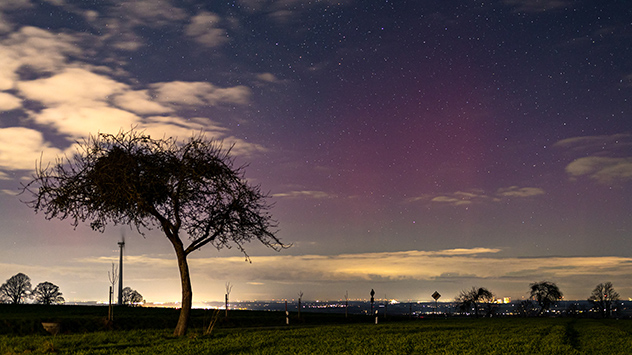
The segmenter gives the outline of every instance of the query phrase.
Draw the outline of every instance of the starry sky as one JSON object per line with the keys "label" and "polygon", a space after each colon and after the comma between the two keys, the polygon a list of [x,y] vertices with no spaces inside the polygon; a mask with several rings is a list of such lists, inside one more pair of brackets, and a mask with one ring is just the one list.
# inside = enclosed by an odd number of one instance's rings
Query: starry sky
{"label": "starry sky", "polygon": [[556,282],[567,299],[586,299],[597,283],[611,281],[624,299],[632,297],[632,62],[632,5],[628,1],[566,0],[416,1],[360,0],[238,0],[226,1],[172,0],[100,1],[66,0],[3,0],[0,7],[0,282],[22,271],[36,284],[47,280],[59,286],[67,301],[107,301],[110,265],[118,260],[118,240],[126,237],[124,285],[137,290],[151,303],[180,300],[179,276],[173,250],[159,229],[141,235],[126,226],[111,226],[101,234],[82,224],[74,230],[69,221],[47,220],[24,205],[29,196],[19,194],[22,184],[28,182],[39,159],[45,163],[76,150],[76,143],[91,134],[116,132],[134,127],[153,136],[186,139],[198,131],[232,146],[237,165],[248,164],[244,176],[269,193],[273,216],[279,223],[278,237],[292,247],[279,253],[254,243],[245,246],[253,263],[246,262],[238,250],[206,247],[190,256],[195,303],[223,299],[226,281],[233,285],[232,300],[294,299],[301,290],[306,300],[364,299],[373,288],[379,298],[428,301],[435,290],[447,301],[471,286],[486,287],[500,297],[527,298],[529,283],[545,280]]}

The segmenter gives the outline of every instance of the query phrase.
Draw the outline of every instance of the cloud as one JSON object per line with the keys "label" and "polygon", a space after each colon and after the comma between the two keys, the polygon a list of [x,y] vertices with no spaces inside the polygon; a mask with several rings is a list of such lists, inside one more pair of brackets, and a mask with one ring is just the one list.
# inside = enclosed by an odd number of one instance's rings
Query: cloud
{"label": "cloud", "polygon": [[74,140],[79,139],[98,132],[109,133],[115,133],[121,130],[128,130],[140,123],[140,118],[132,113],[102,104],[95,103],[89,106],[84,106],[62,105],[56,107],[45,109],[37,113],[31,113],[31,117],[40,125],[46,125],[54,128],[61,134],[71,136]]}
{"label": "cloud", "polygon": [[122,16],[134,26],[141,24],[146,26],[155,27],[164,26],[184,19],[188,16],[183,9],[173,6],[171,1],[167,0],[138,0],[129,2],[123,2],[117,5],[114,10],[118,7],[119,11],[115,11],[118,16]]}
{"label": "cloud", "polygon": [[10,32],[13,28],[12,24],[7,20],[5,15],[0,12],[0,34],[6,33]]}
{"label": "cloud", "polygon": [[218,27],[221,19],[218,15],[208,12],[202,12],[192,18],[191,19],[191,23],[185,28],[185,33],[199,43],[206,47],[210,48],[219,46],[228,41],[228,36],[226,30]]}
{"label": "cloud", "polygon": [[574,179],[585,176],[601,184],[609,184],[625,182],[632,180],[632,156],[630,152],[632,148],[632,134],[615,134],[609,135],[574,137],[558,141],[553,146],[563,149],[574,155],[580,155],[582,156],[573,160],[565,167],[566,173]]}
{"label": "cloud", "polygon": [[593,154],[632,149],[632,134],[614,134],[612,135],[587,136],[567,138],[554,143],[553,147],[567,149],[579,153],[588,153]]}
{"label": "cloud", "polygon": [[508,197],[521,197],[523,198],[542,195],[546,194],[544,190],[540,188],[530,187],[525,187],[521,188],[517,186],[513,186],[506,188],[502,188],[497,191],[497,196]]}
{"label": "cloud", "polygon": [[130,112],[110,106],[109,102],[112,96],[120,94],[125,96],[128,86],[106,76],[97,74],[82,68],[69,67],[57,74],[47,78],[18,82],[17,87],[20,94],[27,99],[42,103],[46,108],[39,111],[28,111],[29,115],[37,124],[54,128],[59,134],[69,136],[74,140],[99,132],[106,132],[110,133],[128,129],[140,123],[140,117]]}
{"label": "cloud", "polygon": [[506,188],[500,188],[494,193],[490,194],[481,189],[473,189],[466,191],[458,191],[451,193],[439,195],[433,195],[427,194],[406,199],[406,202],[428,201],[433,204],[449,206],[467,206],[476,204],[501,202],[505,198],[527,198],[546,194],[543,189],[535,187],[525,187],[511,186]]}
{"label": "cloud", "polygon": [[504,0],[504,3],[515,8],[514,11],[519,12],[536,13],[549,11],[554,10],[562,9],[573,5],[572,1],[568,0]]}
{"label": "cloud", "polygon": [[21,101],[20,99],[10,94],[6,93],[0,92],[0,112],[3,111],[7,111],[19,108],[22,106]]}
{"label": "cloud", "polygon": [[0,3],[0,10],[18,10],[23,9],[30,8],[33,6],[30,0],[5,0],[1,2]]}
{"label": "cloud", "polygon": [[233,146],[231,153],[242,156],[246,156],[246,157],[254,155],[258,153],[263,153],[269,151],[266,147],[260,144],[248,142],[248,141],[233,136],[229,136],[222,139],[224,144],[227,146]]}
{"label": "cloud", "polygon": [[172,112],[172,109],[152,100],[147,90],[139,90],[135,91],[127,91],[114,97],[113,103],[122,108],[142,115],[161,114]]}
{"label": "cloud", "polygon": [[8,128],[0,128],[0,169],[9,170],[31,170],[35,168],[36,161],[42,158],[44,162],[49,161],[64,152],[52,146],[44,140],[42,133],[38,131],[21,127],[10,127]]}
{"label": "cloud", "polygon": [[296,191],[291,191],[283,193],[277,193],[272,195],[272,197],[282,198],[299,199],[317,199],[334,198],[337,196],[326,192],[321,191],[305,190],[298,191],[294,190]]}
{"label": "cloud", "polygon": [[[265,286],[265,294],[279,294],[278,288],[283,285],[310,285],[315,288],[332,287],[338,283],[353,288],[363,284],[378,282],[383,285],[402,285],[409,290],[411,284],[440,288],[444,294],[472,285],[484,285],[520,296],[516,289],[526,289],[529,283],[545,279],[558,283],[563,289],[575,289],[575,294],[565,294],[572,299],[581,299],[595,283],[606,275],[615,283],[624,282],[632,271],[632,258],[611,256],[553,257],[508,257],[500,255],[501,249],[480,247],[448,249],[434,251],[414,250],[391,252],[357,253],[332,255],[293,255],[251,256],[252,263],[245,262],[243,256],[213,256],[209,257],[189,256],[189,263],[196,297],[203,299],[215,293],[209,285],[224,284],[227,279],[234,284]],[[142,293],[156,300],[179,299],[179,284],[175,254],[127,254],[125,258],[126,282],[133,282]],[[119,260],[115,255],[106,257],[85,257],[68,260],[52,269],[50,265],[24,264],[0,264],[1,268],[9,273],[24,272],[32,276],[57,278],[70,275],[83,280],[100,279],[95,286],[103,285],[103,272]],[[67,281],[63,289],[74,288],[90,292],[85,283],[70,286]]]}
{"label": "cloud", "polygon": [[16,196],[20,194],[20,190],[15,190],[1,189],[0,192],[1,196],[2,195]]}
{"label": "cloud", "polygon": [[96,102],[105,102],[109,100],[110,96],[123,92],[127,86],[108,77],[96,74],[81,68],[68,68],[60,73],[48,78],[19,82],[17,87],[21,94],[31,100],[39,101],[47,105],[69,104],[78,105],[91,106]]}
{"label": "cloud", "polygon": [[443,195],[435,196],[427,196],[430,202],[435,203],[447,205],[460,206],[470,205],[476,203],[481,203],[487,201],[491,199],[491,197],[485,194],[483,190],[477,189],[473,189],[469,191],[457,191],[453,193]]}
{"label": "cloud", "polygon": [[69,55],[78,56],[82,53],[80,48],[73,44],[77,40],[74,36],[66,34],[57,34],[41,29],[27,26],[22,28],[17,32],[12,34],[6,39],[0,42],[0,90],[8,90],[13,88],[18,76],[17,71],[21,68],[26,67],[37,72],[55,72],[66,66],[67,59]]}
{"label": "cloud", "polygon": [[214,105],[226,103],[240,104],[244,104],[248,103],[250,95],[250,89],[242,85],[226,88],[219,88],[208,82],[191,82],[176,81],[170,82],[152,84],[151,87],[154,91],[156,96],[156,100],[162,103],[182,105],[200,105],[209,104]]}
{"label": "cloud", "polygon": [[279,79],[274,75],[270,73],[260,73],[262,74],[257,74],[256,77],[258,80],[271,83],[275,83],[279,82]]}
{"label": "cloud", "polygon": [[618,158],[598,157],[595,156],[591,157],[586,157],[577,159],[570,163],[566,168],[566,172],[573,177],[587,176],[602,184],[610,184],[619,182],[632,180],[632,157],[624,158]]}
{"label": "cloud", "polygon": [[[212,279],[223,280],[229,274],[234,281],[253,282],[261,282],[285,280],[292,283],[309,282],[341,282],[383,280],[437,281],[457,277],[464,277],[482,280],[524,280],[525,284],[544,278],[561,281],[564,277],[600,276],[607,274],[613,277],[627,276],[632,270],[632,258],[609,256],[557,257],[508,257],[496,256],[502,250],[494,248],[465,248],[433,251],[413,250],[397,252],[386,252],[328,255],[299,255],[251,256],[252,264],[244,262],[244,258],[239,256],[206,258],[202,257],[190,258],[191,272],[201,274],[212,268],[213,274]],[[167,271],[175,268],[174,255],[141,255],[139,256],[126,256],[126,264]],[[82,259],[84,263],[110,264],[115,258]]]}

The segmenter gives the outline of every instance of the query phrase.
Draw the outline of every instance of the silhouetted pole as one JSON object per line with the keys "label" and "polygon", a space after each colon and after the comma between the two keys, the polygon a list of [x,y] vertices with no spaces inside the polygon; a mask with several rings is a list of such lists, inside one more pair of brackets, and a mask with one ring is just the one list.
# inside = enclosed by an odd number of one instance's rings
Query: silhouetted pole
{"label": "silhouetted pole", "polygon": [[225,304],[225,315],[226,319],[228,317],[229,301],[229,295],[232,289],[232,286],[229,281],[228,283],[227,281],[226,285]]}
{"label": "silhouetted pole", "polygon": [[123,291],[123,248],[125,243],[123,242],[119,242],[118,244],[120,248],[119,272],[118,297],[118,304],[119,306],[123,304],[123,299],[122,295]]}
{"label": "silhouetted pole", "polygon": [[108,316],[108,320],[111,321],[112,321],[112,315],[113,317],[112,310],[112,298],[113,290],[111,285],[109,288],[109,301]]}
{"label": "silhouetted pole", "polygon": [[370,303],[371,307],[370,312],[371,316],[373,314],[373,310],[374,300],[375,291],[372,289],[370,293],[371,298],[370,299]]}

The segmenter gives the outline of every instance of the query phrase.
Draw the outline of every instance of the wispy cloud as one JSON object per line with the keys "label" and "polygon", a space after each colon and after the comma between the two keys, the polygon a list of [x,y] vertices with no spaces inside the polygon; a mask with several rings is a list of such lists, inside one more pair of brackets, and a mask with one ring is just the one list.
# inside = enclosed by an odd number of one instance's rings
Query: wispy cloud
{"label": "wispy cloud", "polygon": [[594,157],[587,157],[579,158],[570,163],[566,168],[566,172],[573,177],[587,176],[602,184],[609,184],[624,181],[632,180],[632,157],[622,158],[613,158],[592,156]]}
{"label": "wispy cloud", "polygon": [[[36,162],[41,158],[46,161],[52,160],[57,156],[62,155],[63,151],[54,147],[49,143],[45,141],[41,132],[27,128],[21,127],[9,127],[7,128],[0,128],[0,169],[11,170],[30,170],[36,168]],[[45,155],[42,154],[45,150]]]}
{"label": "wispy cloud", "polygon": [[520,198],[520,197],[524,198],[541,195],[545,195],[545,191],[543,189],[534,187],[523,187],[521,188],[517,186],[511,186],[511,187],[499,189],[496,194],[497,196],[508,197],[516,197]]}
{"label": "wispy cloud", "polygon": [[546,193],[543,189],[535,187],[527,187],[511,186],[504,188],[500,188],[496,191],[492,193],[488,193],[482,189],[472,189],[465,191],[459,191],[438,195],[433,195],[427,194],[406,199],[407,202],[427,201],[433,204],[449,206],[466,206],[485,203],[496,203],[508,198],[529,198],[540,195],[544,195]]}
{"label": "wispy cloud", "polygon": [[571,178],[576,179],[583,177],[587,177],[601,184],[613,184],[632,180],[632,155],[629,153],[632,148],[632,134],[616,134],[610,135],[575,137],[562,140],[555,143],[554,147],[563,149],[574,155],[581,155],[581,157],[576,158],[567,165],[565,170]]}
{"label": "wispy cloud", "polygon": [[295,191],[290,191],[282,193],[277,193],[272,195],[272,197],[282,198],[301,199],[319,199],[334,198],[338,196],[323,191],[303,190],[293,190]]}
{"label": "wispy cloud", "polygon": [[157,83],[151,85],[158,102],[169,104],[184,105],[202,105],[209,104],[213,105],[225,103],[244,104],[248,103],[250,95],[250,89],[244,86],[238,86],[225,88],[221,88],[207,82],[193,82],[173,81],[175,82]]}
{"label": "wispy cloud", "polygon": [[190,24],[185,28],[185,33],[199,43],[206,47],[210,48],[220,46],[228,41],[228,35],[226,30],[220,27],[221,18],[216,14],[204,11],[191,18]]}
{"label": "wispy cloud", "polygon": [[[251,89],[243,85],[220,87],[208,82],[186,82],[180,81],[153,83],[143,87],[139,85],[133,86],[119,80],[123,74],[81,62],[84,51],[81,38],[72,35],[56,33],[32,27],[24,27],[0,42],[0,111],[19,110],[29,117],[34,127],[5,127],[0,129],[0,137],[5,144],[0,145],[0,170],[32,170],[36,161],[42,156],[44,164],[65,152],[74,152],[73,143],[91,134],[101,133],[114,133],[134,127],[145,131],[155,137],[175,137],[185,139],[196,133],[203,131],[209,136],[234,147],[232,152],[237,155],[250,155],[267,151],[265,147],[232,135],[222,124],[203,117],[183,119],[179,117],[178,111],[226,104],[244,105],[250,102]],[[182,18],[180,13],[169,14],[142,0],[136,3],[132,12],[151,5],[153,10],[147,12],[141,19],[157,18],[165,21]],[[56,143],[49,142],[41,132],[49,128],[57,137]],[[59,143],[66,141],[66,147]]]}
{"label": "wispy cloud", "polygon": [[[251,256],[252,263],[245,262],[242,256],[190,257],[189,262],[197,298],[204,299],[205,292],[213,292],[208,285],[223,283],[227,280],[244,285],[263,287],[267,295],[274,295],[274,285],[311,285],[318,288],[340,283],[347,284],[385,282],[409,285],[412,281],[428,285],[445,285],[443,289],[451,292],[474,285],[492,285],[500,289],[505,285],[508,289],[515,289],[510,285],[523,284],[525,289],[530,282],[546,279],[556,282],[568,288],[579,288],[578,294],[567,294],[567,297],[583,298],[595,281],[603,279],[604,275],[615,283],[624,281],[632,271],[632,258],[613,256],[547,257],[509,257],[501,255],[503,249],[479,247],[448,249],[434,251],[412,250],[396,252],[385,252],[325,255],[293,255]],[[168,300],[178,300],[179,283],[175,256],[168,254],[151,255],[125,255],[125,267],[128,284],[142,285],[141,293],[156,301],[165,300],[165,294],[170,294]],[[95,284],[107,284],[106,272],[112,263],[117,263],[118,257],[103,257],[74,259],[52,269],[47,265],[27,264],[0,264],[7,274],[22,272],[36,278],[48,278],[53,281],[67,275],[75,275],[78,279],[77,285],[71,286],[79,289],[92,278]]]}
{"label": "wispy cloud", "polygon": [[[283,278],[297,282],[304,281],[356,281],[376,279],[405,280],[436,280],[449,275],[466,275],[471,278],[486,279],[498,279],[518,277],[537,280],[545,275],[550,278],[560,279],[567,276],[598,275],[607,272],[609,276],[629,274],[632,269],[632,258],[603,256],[595,257],[503,257],[497,255],[503,251],[497,248],[480,248],[462,248],[433,251],[413,250],[397,252],[386,252],[328,255],[297,255],[251,256],[252,264],[244,261],[243,257],[190,258],[192,273],[202,273],[211,267],[214,277],[220,280],[231,274],[234,279],[251,282],[276,280]],[[175,268],[174,257],[170,255],[139,255],[126,257],[126,265],[137,267],[151,267],[153,272]],[[107,265],[118,260],[114,257],[102,257],[94,259],[77,260],[82,263]]]}

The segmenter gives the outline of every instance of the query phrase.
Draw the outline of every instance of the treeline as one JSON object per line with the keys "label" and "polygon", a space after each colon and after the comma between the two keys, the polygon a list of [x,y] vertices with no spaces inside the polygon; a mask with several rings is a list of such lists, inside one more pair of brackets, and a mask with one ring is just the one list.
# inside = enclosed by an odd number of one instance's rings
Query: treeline
{"label": "treeline", "polygon": [[40,283],[33,290],[32,287],[30,277],[22,273],[18,273],[10,278],[3,284],[0,287],[0,302],[4,303],[19,304],[27,303],[32,299],[35,303],[48,305],[55,304],[64,304],[65,301],[57,285],[47,281]]}
{"label": "treeline", "polygon": [[[549,311],[552,306],[563,298],[563,294],[555,283],[547,281],[543,281],[530,284],[529,289],[530,298],[519,303],[516,311],[521,315],[526,316],[539,316]],[[469,290],[464,290],[455,298],[460,312],[467,314],[471,313],[474,317],[483,316],[492,316],[498,307],[495,295],[485,287],[473,287]],[[611,282],[605,282],[597,285],[587,299],[600,314],[602,317],[607,318],[611,316],[616,307],[616,301],[620,301],[620,295],[615,290]]]}
{"label": "treeline", "polygon": [[[47,281],[39,283],[33,290],[30,277],[22,273],[18,273],[10,278],[0,286],[0,303],[19,304],[31,303],[49,305],[55,305],[64,304],[65,300],[62,293],[57,285]],[[123,304],[130,305],[136,305],[144,302],[143,296],[138,291],[134,290],[129,287],[125,287],[122,292]]]}

